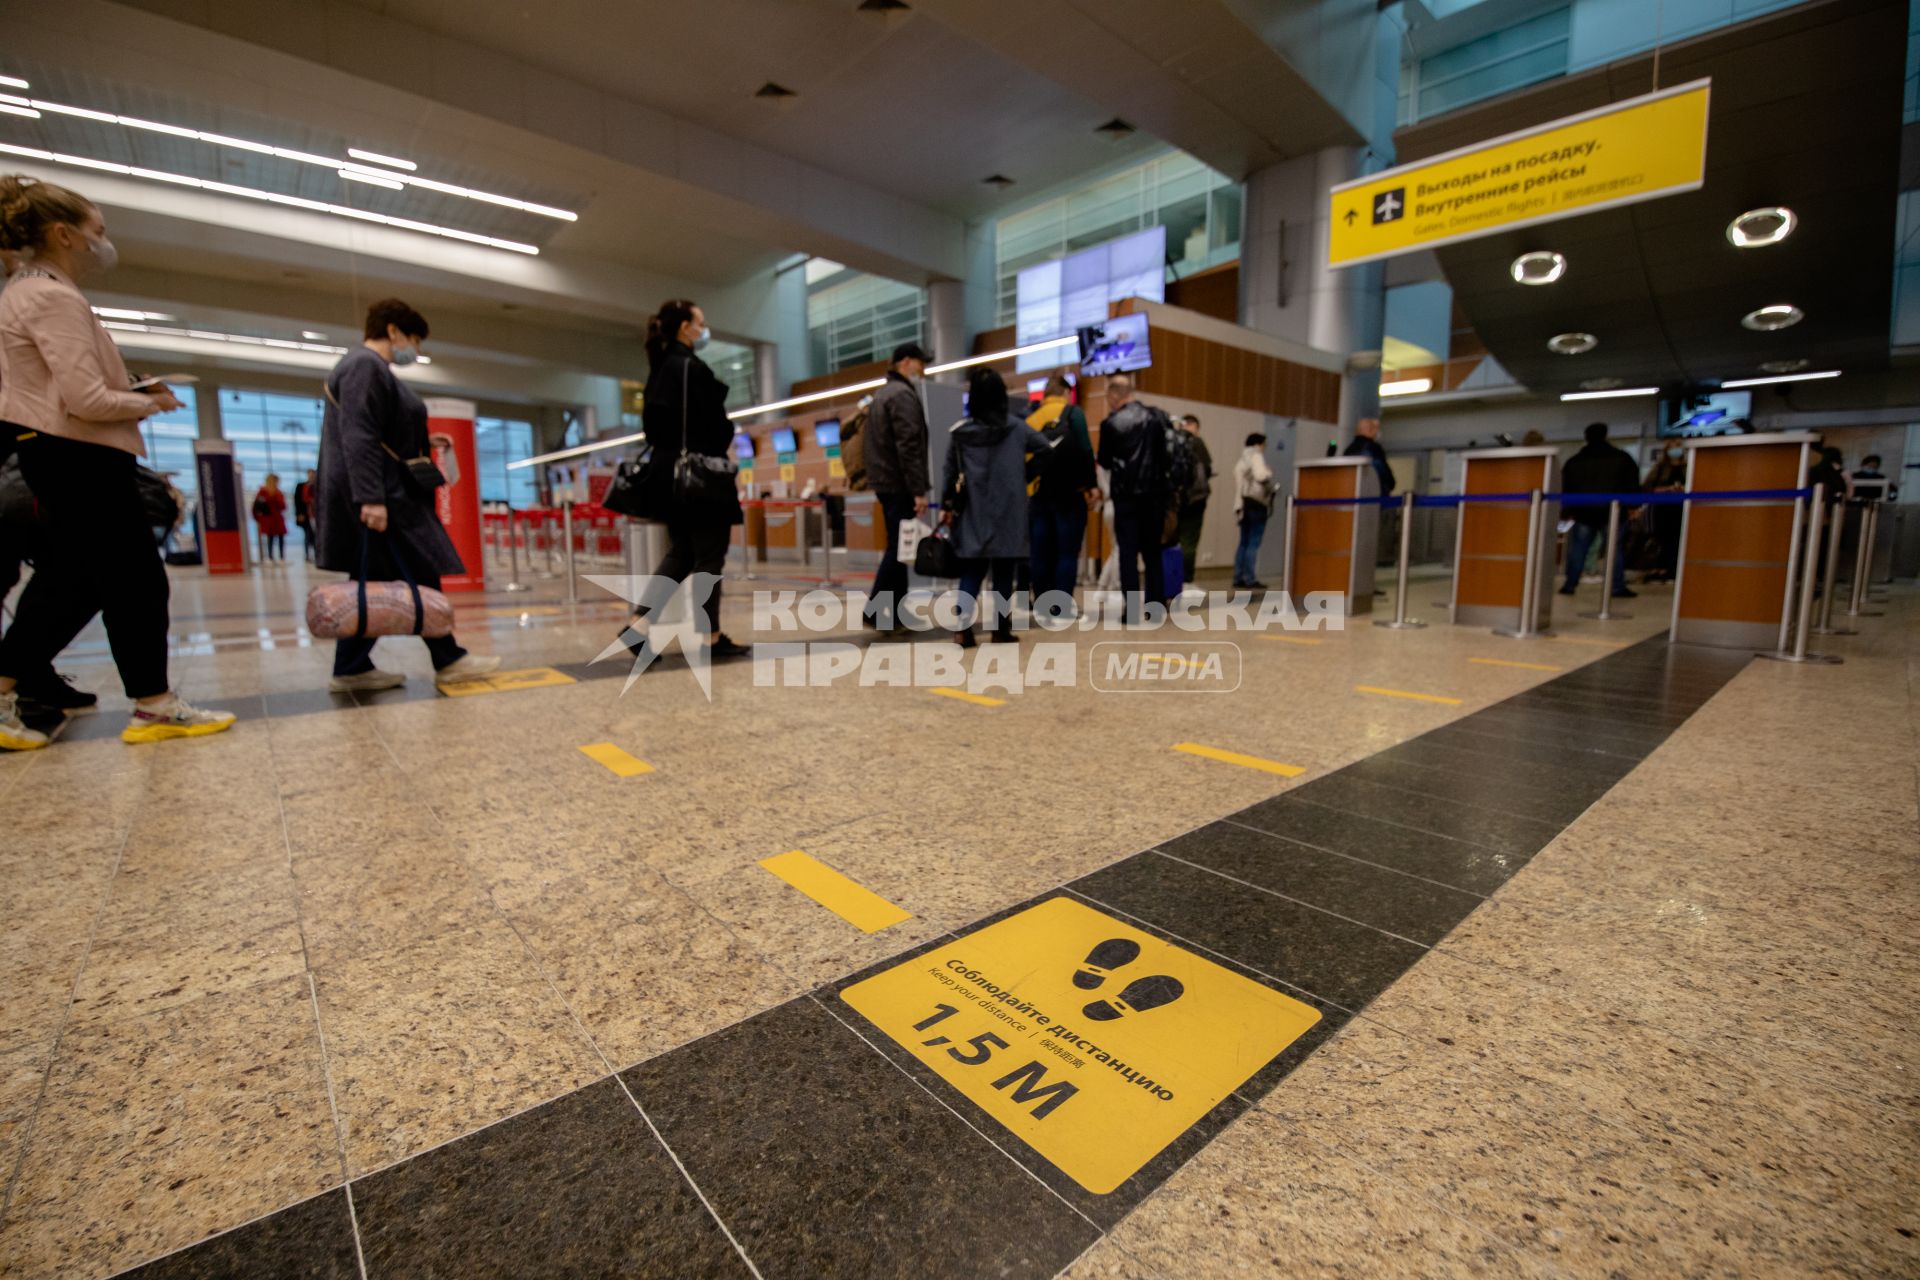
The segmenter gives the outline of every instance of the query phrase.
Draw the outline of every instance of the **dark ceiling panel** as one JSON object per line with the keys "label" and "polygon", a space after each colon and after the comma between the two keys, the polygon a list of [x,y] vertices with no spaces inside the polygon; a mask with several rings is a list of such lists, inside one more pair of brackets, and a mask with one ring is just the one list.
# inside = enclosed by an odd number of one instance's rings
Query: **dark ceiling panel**
{"label": "dark ceiling panel", "polygon": [[[1882,368],[1888,361],[1907,11],[1905,0],[1829,0],[1804,5],[1660,51],[1661,84],[1713,79],[1706,182],[1702,190],[1468,241],[1436,252],[1461,309],[1499,363],[1538,394],[1558,394],[1599,378],[1670,388],[1758,374],[1764,361],[1801,358],[1854,372]],[[1645,93],[1653,84],[1653,58],[1643,55],[1417,125],[1395,135],[1400,159],[1411,161]],[[1774,203],[1794,208],[1801,225],[1782,246],[1741,251],[1725,240],[1727,222],[1747,209]],[[1556,249],[1570,260],[1567,275],[1551,287],[1518,286],[1507,271],[1514,256],[1536,249]],[[1738,323],[1752,309],[1781,301],[1800,306],[1808,319],[1788,331],[1756,334]],[[1546,339],[1567,330],[1593,332],[1601,344],[1587,355],[1566,358],[1547,350]]]}

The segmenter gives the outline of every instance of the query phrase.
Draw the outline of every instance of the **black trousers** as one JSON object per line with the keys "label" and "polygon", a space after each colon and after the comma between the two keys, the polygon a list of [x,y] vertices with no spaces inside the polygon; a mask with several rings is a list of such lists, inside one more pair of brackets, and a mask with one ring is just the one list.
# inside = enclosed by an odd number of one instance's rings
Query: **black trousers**
{"label": "black trousers", "polygon": [[22,473],[41,506],[45,527],[33,576],[21,594],[13,625],[0,640],[0,675],[27,679],[43,671],[96,615],[103,615],[110,647],[127,696],[139,700],[168,692],[167,653],[169,582],[137,488],[134,456],[120,449],[38,433],[19,443]]}
{"label": "black trousers", "polygon": [[[708,636],[720,633],[721,579],[730,543],[732,526],[728,517],[702,516],[673,517],[667,521],[668,547],[654,571],[654,577],[683,583],[692,573],[710,574],[716,579],[704,603]],[[645,618],[666,604],[672,593],[671,588],[656,583],[637,605],[636,617]]]}
{"label": "black trousers", "polygon": [[[375,668],[372,656],[379,637],[348,637],[337,640],[333,670],[335,677],[362,674]],[[405,553],[397,546],[398,538],[376,536],[368,547],[367,581],[399,581],[404,577],[392,556]],[[468,652],[451,636],[434,638],[422,637],[436,671],[449,666]],[[407,564],[418,587],[441,590],[442,579],[439,574],[414,570],[411,557]],[[357,568],[348,580],[359,580]]]}
{"label": "black trousers", "polygon": [[1165,504],[1158,499],[1115,497],[1114,526],[1125,619],[1130,622],[1139,620],[1142,604],[1139,560],[1145,561],[1145,600],[1164,603],[1166,598],[1162,546]]}
{"label": "black trousers", "polygon": [[898,558],[898,534],[900,522],[914,517],[915,495],[883,493],[876,495],[876,504],[885,523],[885,549],[879,563],[871,593],[869,616],[875,626],[885,630],[896,624],[898,604],[909,588],[908,568]]}

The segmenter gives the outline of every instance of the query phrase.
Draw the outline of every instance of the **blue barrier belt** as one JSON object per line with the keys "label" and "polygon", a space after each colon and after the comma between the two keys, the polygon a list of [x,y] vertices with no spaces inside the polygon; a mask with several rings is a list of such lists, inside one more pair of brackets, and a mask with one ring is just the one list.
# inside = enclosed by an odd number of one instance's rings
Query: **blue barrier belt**
{"label": "blue barrier belt", "polygon": [[[1542,492],[1542,499],[1570,507],[1608,504],[1617,501],[1626,507],[1707,502],[1772,500],[1787,500],[1810,497],[1813,490],[1809,487],[1793,489],[1767,489],[1683,492],[1569,493]],[[1446,507],[1477,503],[1523,503],[1531,501],[1531,492],[1415,495],[1414,505],[1420,507]],[[1403,499],[1395,495],[1364,497],[1295,499],[1294,507],[1354,507],[1366,505],[1400,505]]]}

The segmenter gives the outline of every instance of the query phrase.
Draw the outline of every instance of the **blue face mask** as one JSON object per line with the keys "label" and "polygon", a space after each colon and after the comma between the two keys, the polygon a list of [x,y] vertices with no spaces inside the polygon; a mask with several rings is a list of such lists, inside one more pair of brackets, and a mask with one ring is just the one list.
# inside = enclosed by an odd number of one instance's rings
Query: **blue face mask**
{"label": "blue face mask", "polygon": [[692,344],[692,350],[697,352],[707,347],[711,340],[711,328],[705,328]]}
{"label": "blue face mask", "polygon": [[409,346],[403,346],[395,342],[392,346],[392,362],[395,366],[402,367],[413,365],[418,360],[418,352],[416,348]]}

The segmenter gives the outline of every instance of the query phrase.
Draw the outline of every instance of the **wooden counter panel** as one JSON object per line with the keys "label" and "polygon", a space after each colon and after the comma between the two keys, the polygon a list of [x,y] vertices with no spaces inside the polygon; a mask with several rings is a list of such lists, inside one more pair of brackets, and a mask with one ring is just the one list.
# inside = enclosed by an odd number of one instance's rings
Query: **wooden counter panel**
{"label": "wooden counter panel", "polygon": [[1308,552],[1303,550],[1295,558],[1292,577],[1291,590],[1296,599],[1310,591],[1326,591],[1346,593],[1351,590],[1351,555],[1345,552],[1335,553]]}
{"label": "wooden counter panel", "polygon": [[1529,515],[1528,505],[1520,503],[1462,504],[1459,537],[1462,556],[1491,553],[1516,555],[1524,553]]}
{"label": "wooden counter panel", "polygon": [[1690,564],[1697,560],[1738,560],[1785,564],[1790,549],[1794,508],[1790,503],[1750,506],[1727,503],[1693,503],[1687,513],[1686,552]]}
{"label": "wooden counter panel", "polygon": [[1757,566],[1753,567],[1694,563],[1690,559],[1684,568],[1677,616],[1687,619],[1777,623],[1781,617],[1788,576],[1786,567]]}
{"label": "wooden counter panel", "polygon": [[1296,545],[1301,552],[1351,554],[1354,534],[1355,513],[1348,509],[1333,507],[1295,508],[1295,529]]}
{"label": "wooden counter panel", "polygon": [[[1525,564],[1521,559],[1500,559],[1465,557],[1460,561],[1457,585],[1457,604],[1520,608]],[[1519,541],[1524,544],[1524,535]]]}
{"label": "wooden counter panel", "polygon": [[1797,488],[1800,479],[1799,466],[1803,445],[1795,443],[1736,447],[1732,446],[1694,450],[1691,487],[1696,491],[1784,488]]}
{"label": "wooden counter panel", "polygon": [[[1464,492],[1471,494],[1492,493],[1526,493],[1536,488],[1544,488],[1547,459],[1540,457],[1472,459],[1466,465]],[[1524,511],[1524,504],[1516,504]]]}
{"label": "wooden counter panel", "polygon": [[1358,466],[1338,466],[1334,467],[1304,467],[1296,470],[1297,486],[1296,495],[1297,499],[1320,499],[1353,498],[1356,492]]}

